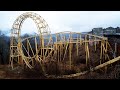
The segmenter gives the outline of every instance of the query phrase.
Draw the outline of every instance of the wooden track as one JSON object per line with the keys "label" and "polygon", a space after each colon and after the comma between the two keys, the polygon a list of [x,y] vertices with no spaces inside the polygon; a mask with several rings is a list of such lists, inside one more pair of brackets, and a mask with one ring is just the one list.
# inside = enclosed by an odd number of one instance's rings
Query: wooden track
{"label": "wooden track", "polygon": [[[85,48],[83,49],[85,52],[85,57],[86,61],[85,62],[86,66],[88,65],[91,55],[90,57],[90,53],[89,49],[90,43],[92,43],[95,51],[97,50],[97,44],[100,49],[99,56],[100,54],[100,58],[98,58],[100,65],[90,69],[91,70],[81,72],[74,74],[67,75],[63,75],[55,78],[65,78],[76,77],[87,73],[91,71],[97,70],[108,65],[118,61],[120,60],[120,56],[111,60],[110,59],[108,53],[108,49],[112,49],[111,48],[106,37],[103,37],[95,35],[88,34],[84,34],[77,32],[73,32],[69,31],[59,32],[54,34],[54,39],[56,40],[53,40],[53,37],[49,30],[49,27],[45,20],[40,16],[34,13],[28,12],[21,15],[17,18],[13,24],[11,32],[10,52],[10,62],[12,69],[13,67],[13,62],[16,61],[20,64],[25,65],[31,69],[32,67],[33,69],[35,64],[34,61],[35,61],[39,62],[42,67],[43,68],[44,68],[41,63],[42,63],[48,60],[49,56],[50,57],[58,62],[58,63],[61,62],[65,61],[65,57],[68,58],[68,63],[70,70],[71,68],[73,59],[72,58],[74,53],[75,53],[76,56],[74,57],[79,57],[78,53],[82,51],[79,50],[80,45],[85,45],[81,48]],[[21,36],[20,30],[24,20],[28,18],[30,18],[34,21],[38,28],[38,35],[33,36],[22,39],[20,36]],[[35,44],[35,48],[32,48],[30,41],[31,38],[33,40],[32,43]],[[102,63],[101,62],[102,58],[106,60],[106,62]],[[26,48],[23,44],[24,41],[26,41]],[[49,76],[46,74],[47,77],[56,77],[53,75],[54,76],[49,75]],[[75,47],[76,52],[73,52],[72,52]],[[24,53],[25,50],[26,54],[27,53],[26,57]],[[39,40],[36,39],[38,36]],[[23,51],[23,47],[24,49],[24,51]],[[32,56],[30,54],[31,52]],[[46,35],[47,37],[44,36]],[[44,41],[47,40],[46,42]],[[72,47],[75,46],[74,48]],[[35,53],[34,51],[35,49]]]}
{"label": "wooden track", "polygon": [[86,74],[92,71],[94,71],[102,68],[106,66],[111,64],[120,60],[120,56],[118,57],[117,57],[111,60],[99,65],[95,67],[90,69],[91,70],[81,72],[79,73],[67,75],[57,76],[57,77],[53,75],[48,75],[50,76],[45,75],[49,78],[67,78],[78,77],[78,76]]}

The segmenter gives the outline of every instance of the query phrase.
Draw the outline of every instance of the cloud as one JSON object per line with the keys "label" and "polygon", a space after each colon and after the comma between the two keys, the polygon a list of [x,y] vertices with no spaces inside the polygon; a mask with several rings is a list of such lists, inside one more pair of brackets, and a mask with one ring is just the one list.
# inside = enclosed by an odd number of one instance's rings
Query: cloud
{"label": "cloud", "polygon": [[51,29],[50,27],[52,33],[55,33],[67,31],[73,31],[72,28],[72,27],[61,25],[50,25]]}
{"label": "cloud", "polygon": [[[119,15],[120,17],[120,11],[0,11],[0,29],[4,29],[7,28],[11,29],[13,23],[18,16],[25,12],[34,12],[38,14],[44,18],[49,25],[50,27],[51,32],[54,33],[64,31],[71,31],[80,32],[91,31],[93,27],[94,28],[97,27],[101,27],[105,28],[110,26],[115,27],[119,26],[120,28],[120,20]],[[37,32],[37,29],[33,21],[28,19],[23,23],[22,29],[22,33],[31,32]]]}

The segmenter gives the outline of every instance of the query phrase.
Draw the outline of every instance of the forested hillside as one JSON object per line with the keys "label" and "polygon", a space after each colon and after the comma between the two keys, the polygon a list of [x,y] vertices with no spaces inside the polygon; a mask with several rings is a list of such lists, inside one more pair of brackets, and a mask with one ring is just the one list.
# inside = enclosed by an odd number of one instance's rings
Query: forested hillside
{"label": "forested hillside", "polygon": [[[0,64],[8,64],[9,62],[10,48],[10,36],[6,35],[8,34],[4,32],[5,31],[0,30]],[[30,36],[27,34],[25,34],[21,37],[25,37],[23,38]]]}
{"label": "forested hillside", "polygon": [[9,62],[9,53],[10,47],[9,49],[10,41],[10,37],[6,35],[3,31],[0,30],[0,64],[8,64]]}

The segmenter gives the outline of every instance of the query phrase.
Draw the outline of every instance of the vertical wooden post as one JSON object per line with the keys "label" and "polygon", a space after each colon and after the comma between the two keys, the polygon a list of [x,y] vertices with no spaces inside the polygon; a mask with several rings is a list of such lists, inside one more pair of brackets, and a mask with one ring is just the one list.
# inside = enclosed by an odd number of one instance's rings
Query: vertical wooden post
{"label": "vertical wooden post", "polygon": [[27,40],[27,49],[29,55],[29,49],[28,38]]}
{"label": "vertical wooden post", "polygon": [[37,57],[36,55],[36,59],[38,62],[38,56],[37,45],[37,41],[35,36],[35,45],[36,53]]}
{"label": "vertical wooden post", "polygon": [[11,61],[11,66],[13,70],[13,56],[10,58],[12,58]]}
{"label": "vertical wooden post", "polygon": [[89,46],[87,42],[87,48],[88,56],[88,60],[90,58],[89,51]]}
{"label": "vertical wooden post", "polygon": [[80,35],[80,45],[82,45],[82,41],[81,34]]}
{"label": "vertical wooden post", "polygon": [[101,48],[100,59],[100,63],[101,65],[102,55],[102,51],[103,53],[102,49],[103,41],[101,41]]}
{"label": "vertical wooden post", "polygon": [[103,48],[103,61],[105,57],[105,52],[104,47],[105,43],[103,39],[103,46],[102,44]]}
{"label": "vertical wooden post", "polygon": [[89,50],[88,43],[90,42],[87,42],[86,45],[86,67],[88,65],[89,55]]}
{"label": "vertical wooden post", "polygon": [[69,56],[70,66],[70,70],[71,68],[71,42],[69,45]]}
{"label": "vertical wooden post", "polygon": [[76,43],[77,55],[78,57],[78,33],[77,35],[77,43]]}
{"label": "vertical wooden post", "polygon": [[[107,58],[107,54],[108,44],[106,39],[105,42],[105,46],[106,44],[105,53],[105,61]],[[107,72],[107,66],[105,66],[105,75]]]}
{"label": "vertical wooden post", "polygon": [[42,47],[43,49],[42,44],[42,35],[40,35],[40,46],[41,50],[40,48],[41,52],[41,57],[43,57]]}
{"label": "vertical wooden post", "polygon": [[45,55],[44,50],[44,37],[42,35],[42,47],[43,53],[42,51],[43,55],[43,60],[45,60],[44,53]]}
{"label": "vertical wooden post", "polygon": [[89,46],[88,48],[89,41],[88,43],[89,38],[86,34],[85,39],[85,46],[86,58],[86,66],[88,66],[89,54]]}
{"label": "vertical wooden post", "polygon": [[[23,61],[21,56],[18,54],[17,58],[18,59],[18,63],[22,65],[23,65]],[[20,39],[17,47],[17,51],[18,49],[17,53],[19,53],[20,50],[22,50],[22,46],[20,41]]]}
{"label": "vertical wooden post", "polygon": [[87,39],[87,35],[85,35],[85,52],[86,50],[86,45]]}
{"label": "vertical wooden post", "polygon": [[70,71],[71,69],[71,32],[70,34],[70,38],[69,49],[69,55],[70,67]]}
{"label": "vertical wooden post", "polygon": [[61,58],[62,50],[62,41],[60,44],[60,60],[61,62]]}
{"label": "vertical wooden post", "polygon": [[105,41],[106,45],[105,57],[105,61],[107,58],[107,47],[108,49],[107,45],[108,47],[107,41]]}
{"label": "vertical wooden post", "polygon": [[58,47],[57,46],[58,54],[57,52],[58,55],[58,64],[59,62],[59,44],[57,45]]}
{"label": "vertical wooden post", "polygon": [[64,44],[63,42],[62,47],[62,53],[61,51],[62,54],[62,61],[64,57],[63,56],[64,55],[63,52],[64,47],[63,49]]}

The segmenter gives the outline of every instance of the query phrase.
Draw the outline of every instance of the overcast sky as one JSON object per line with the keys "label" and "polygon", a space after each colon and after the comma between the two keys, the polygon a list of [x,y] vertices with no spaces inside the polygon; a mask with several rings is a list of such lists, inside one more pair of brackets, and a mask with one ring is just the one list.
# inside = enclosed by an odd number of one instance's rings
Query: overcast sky
{"label": "overcast sky", "polygon": [[[120,27],[120,11],[30,11],[28,12],[33,12],[38,14],[43,17],[48,24],[52,33],[54,33],[63,31],[67,31],[84,32],[90,31],[93,29],[91,28],[101,27],[105,28],[110,26],[115,27]],[[14,21],[15,21],[17,17],[23,13],[27,12],[29,11],[0,11],[0,29],[3,30],[10,30]],[[37,28],[35,24],[32,20],[28,18],[28,19],[25,20],[22,27],[22,33],[26,33],[37,32]]]}

